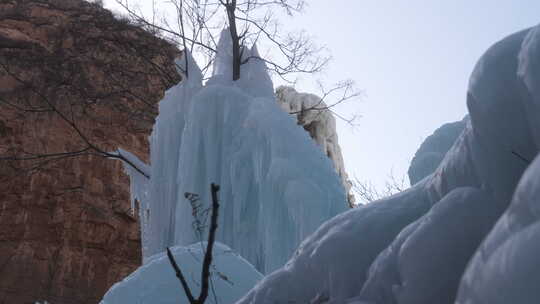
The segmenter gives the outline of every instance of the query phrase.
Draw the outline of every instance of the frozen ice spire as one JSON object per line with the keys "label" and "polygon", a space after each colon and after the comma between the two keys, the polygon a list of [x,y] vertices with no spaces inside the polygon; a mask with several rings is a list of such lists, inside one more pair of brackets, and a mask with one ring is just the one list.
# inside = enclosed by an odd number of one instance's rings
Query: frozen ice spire
{"label": "frozen ice spire", "polygon": [[240,86],[254,97],[265,97],[274,98],[274,92],[273,83],[268,73],[268,69],[265,62],[260,55],[256,44],[254,44],[250,51],[246,48],[245,52],[248,54],[246,63],[241,68]]}
{"label": "frozen ice spire", "polygon": [[213,68],[213,76],[220,75],[226,77],[227,80],[232,80],[232,66],[233,62],[232,45],[232,39],[230,35],[229,28],[224,28],[221,33],[218,41],[217,48],[217,52],[214,63]]}
{"label": "frozen ice spire", "polygon": [[188,79],[184,79],[184,85],[188,84],[195,84],[199,87],[202,81],[202,73],[199,67],[193,57],[191,53],[188,49],[183,49],[183,57],[175,59],[175,63],[177,72],[183,77]]}

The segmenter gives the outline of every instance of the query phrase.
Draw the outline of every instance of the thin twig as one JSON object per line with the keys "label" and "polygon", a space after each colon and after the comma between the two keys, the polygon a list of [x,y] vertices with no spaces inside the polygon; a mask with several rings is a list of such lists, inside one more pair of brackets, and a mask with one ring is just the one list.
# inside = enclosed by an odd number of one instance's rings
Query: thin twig
{"label": "thin twig", "polygon": [[531,163],[532,162],[517,152],[515,151],[511,151],[513,155],[517,156],[518,158],[527,164],[527,165]]}

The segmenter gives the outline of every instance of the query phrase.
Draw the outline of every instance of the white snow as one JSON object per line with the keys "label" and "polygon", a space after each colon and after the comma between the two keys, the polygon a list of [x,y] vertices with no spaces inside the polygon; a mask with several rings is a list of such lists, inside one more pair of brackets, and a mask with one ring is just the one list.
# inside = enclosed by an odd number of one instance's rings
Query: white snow
{"label": "white snow", "polygon": [[[188,300],[172,267],[166,253],[161,253],[148,258],[147,262],[123,280],[115,284],[104,296],[100,304],[189,304]],[[223,244],[215,243],[214,248],[214,262],[211,271],[211,287],[206,303],[233,303],[254,285],[262,276],[251,264]],[[198,297],[200,290],[200,280],[206,242],[194,244],[188,247],[176,246],[171,248],[175,260],[181,269],[194,296]]]}
{"label": "white snow", "polygon": [[[160,105],[160,110],[151,138],[151,180],[141,182],[132,173],[133,193],[141,202],[141,215],[149,218],[143,229],[143,253],[145,261],[149,256],[164,251],[167,246],[192,244],[203,239],[208,233],[194,229],[194,209],[184,193],[198,194],[198,200],[195,204],[198,218],[204,223],[209,207],[209,188],[211,183],[219,184],[221,202],[217,240],[231,247],[263,273],[271,271],[283,265],[303,239],[317,229],[324,221],[345,210],[347,206],[344,190],[331,162],[320,150],[305,131],[288,115],[279,109],[273,93],[273,87],[264,62],[259,59],[256,47],[244,49],[245,54],[251,54],[248,63],[242,66],[242,77],[238,82],[231,79],[230,56],[223,48],[230,44],[228,32],[224,32],[220,41],[213,76],[202,86],[200,72],[194,63],[189,70],[187,80],[168,90]],[[136,194],[145,191],[149,194],[145,197]],[[188,62],[193,61],[188,52]]]}
{"label": "white snow", "polygon": [[352,184],[349,179],[345,167],[336,129],[336,122],[332,113],[327,109],[327,105],[324,100],[314,94],[302,93],[297,92],[293,87],[281,86],[276,89],[277,101],[282,109],[287,113],[293,113],[291,114],[296,120],[297,124],[301,125],[310,135],[315,141],[326,155],[332,160],[335,169],[340,178],[348,196],[349,205],[354,205],[354,197],[351,191]]}
{"label": "white snow", "polygon": [[[538,114],[540,65],[537,64],[540,53],[538,29],[514,34],[490,48],[476,66],[470,81],[467,102],[471,117],[464,129],[435,171],[404,192],[339,215],[323,224],[316,232],[305,240],[291,259],[285,266],[266,277],[238,303],[246,304],[263,303],[365,303],[376,304],[399,303],[453,303],[460,288],[459,304],[486,303],[537,303],[540,299],[540,295],[536,287],[540,272],[538,237],[537,206],[540,188],[540,164],[522,179],[525,190],[516,192],[513,205],[502,219],[495,224],[510,202],[516,186],[528,164],[525,159],[533,159],[538,152],[539,134]],[[466,266],[473,255],[473,260],[466,271]],[[521,207],[515,207],[517,201],[522,201]],[[466,278],[460,283],[464,270]],[[480,243],[489,234],[487,241]],[[489,233],[494,224],[496,229]]]}

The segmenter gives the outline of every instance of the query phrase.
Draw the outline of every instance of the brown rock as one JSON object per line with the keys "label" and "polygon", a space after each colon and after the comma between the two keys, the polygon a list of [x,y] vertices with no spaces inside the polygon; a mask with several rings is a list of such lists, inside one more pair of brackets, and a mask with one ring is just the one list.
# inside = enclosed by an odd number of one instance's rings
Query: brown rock
{"label": "brown rock", "polygon": [[[108,152],[121,147],[133,152],[143,159],[148,159],[148,136],[157,112],[156,104],[162,97],[165,89],[180,80],[171,61],[180,53],[169,44],[126,22],[115,19],[112,14],[97,5],[78,0],[1,0],[0,5],[0,157],[17,156],[75,151],[85,148],[86,144],[68,121],[72,121],[91,143]],[[119,162],[92,155],[75,157],[50,158],[21,162],[0,160],[0,303],[32,303],[45,300],[51,303],[97,303],[109,287],[134,270],[141,262],[140,235],[138,221],[131,213],[129,199],[129,181]],[[64,117],[50,110],[56,108]]]}

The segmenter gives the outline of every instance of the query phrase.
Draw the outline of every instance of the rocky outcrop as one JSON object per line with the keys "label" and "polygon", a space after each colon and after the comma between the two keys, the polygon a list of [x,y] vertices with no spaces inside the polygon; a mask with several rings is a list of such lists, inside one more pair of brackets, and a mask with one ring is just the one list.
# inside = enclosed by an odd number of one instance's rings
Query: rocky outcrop
{"label": "rocky outcrop", "polygon": [[345,189],[350,208],[354,206],[355,199],[351,191],[352,185],[345,170],[343,159],[337,136],[335,119],[331,112],[327,109],[326,103],[319,97],[313,94],[297,92],[293,87],[281,86],[276,89],[277,102],[284,111],[296,117],[297,123],[305,129],[322,150],[332,161],[337,174],[340,178]]}
{"label": "rocky outcrop", "polygon": [[[6,0],[0,2],[0,287],[0,303],[33,303],[38,300],[53,303],[97,303],[108,288],[134,270],[141,262],[139,225],[129,206],[129,181],[119,162],[89,154],[84,150],[90,142],[106,152],[122,146],[148,161],[148,138],[157,110],[156,104],[162,97],[165,89],[180,80],[171,61],[179,54],[174,47],[126,21],[118,20],[110,13],[97,5],[78,0]],[[34,160],[13,161],[22,157]]]}

